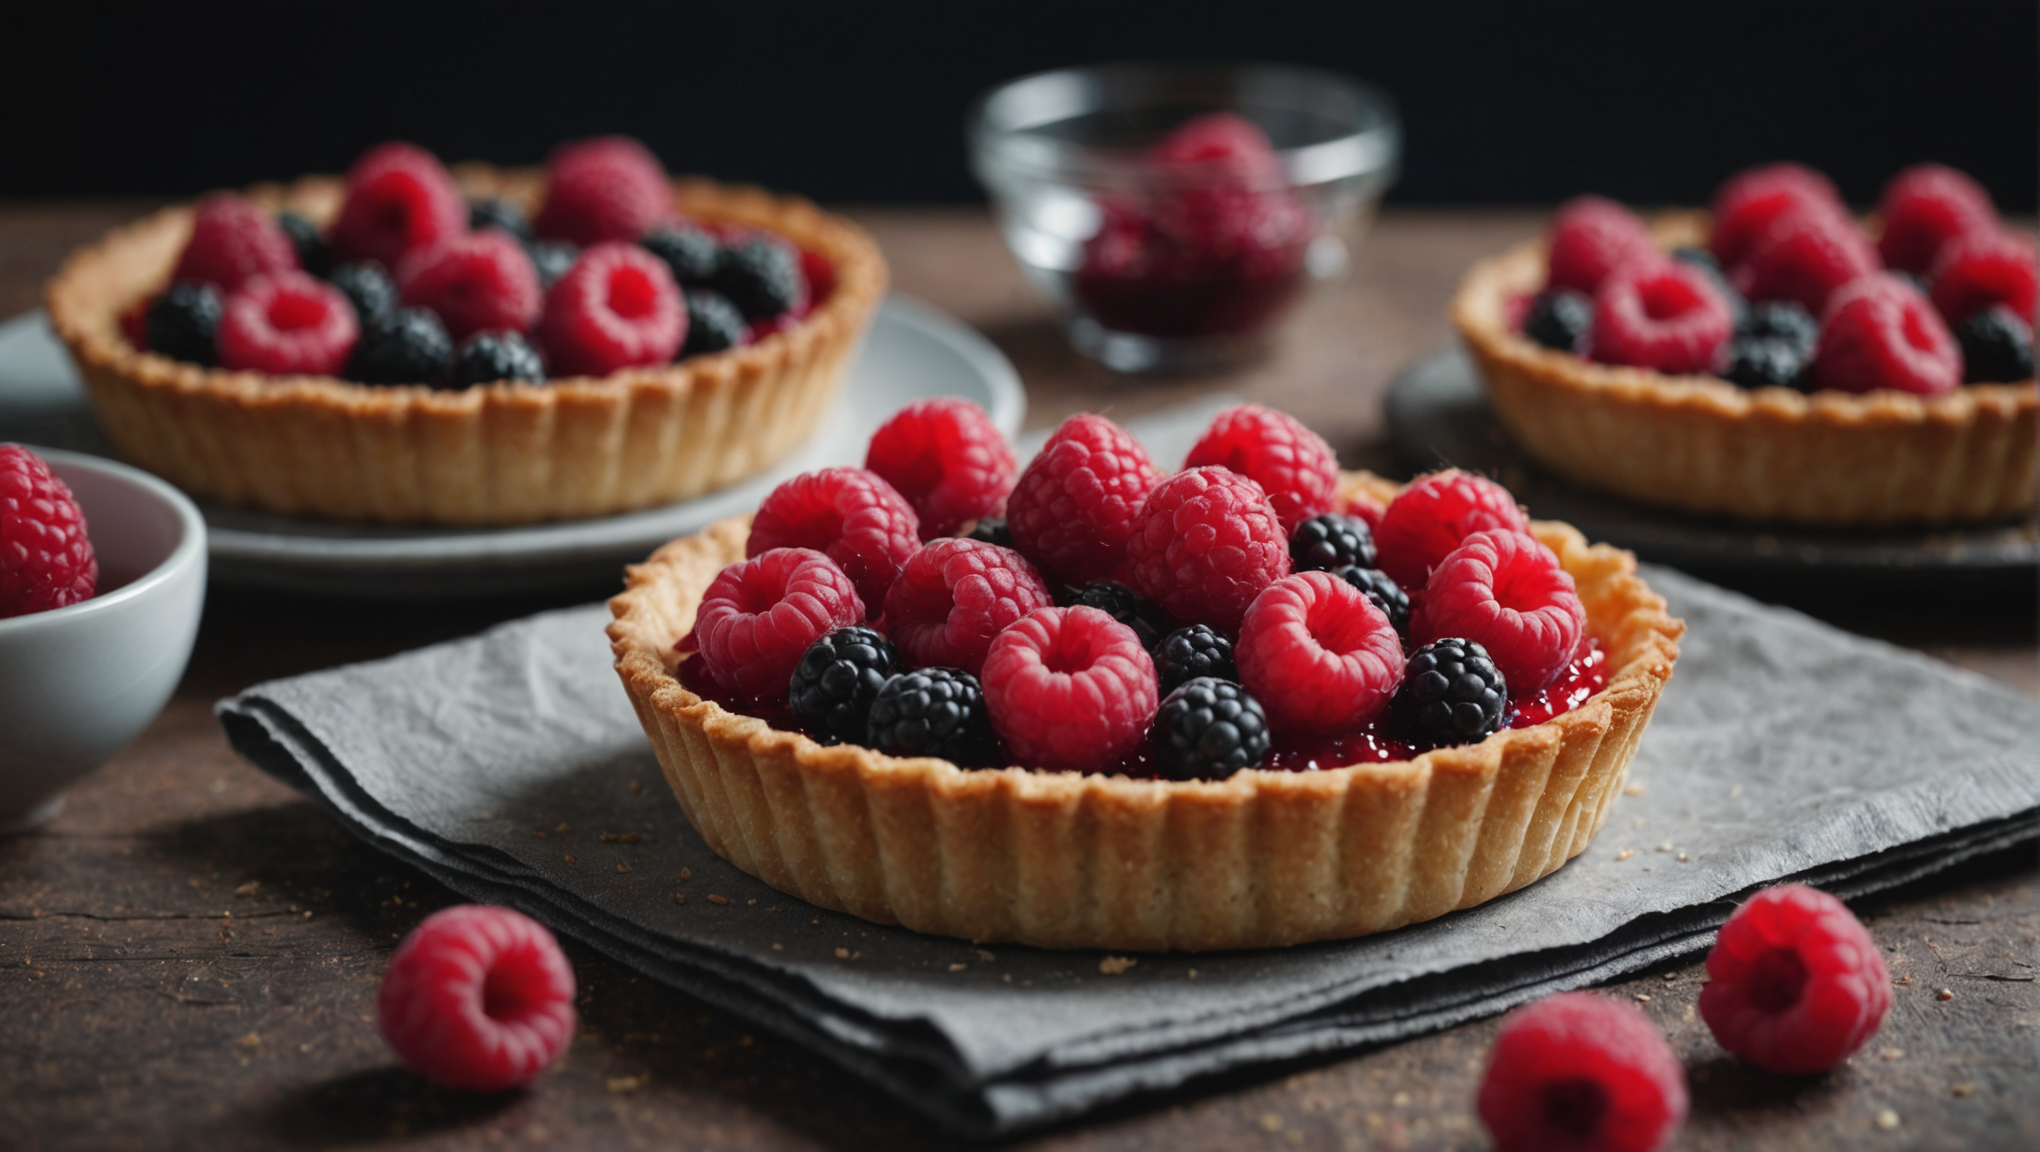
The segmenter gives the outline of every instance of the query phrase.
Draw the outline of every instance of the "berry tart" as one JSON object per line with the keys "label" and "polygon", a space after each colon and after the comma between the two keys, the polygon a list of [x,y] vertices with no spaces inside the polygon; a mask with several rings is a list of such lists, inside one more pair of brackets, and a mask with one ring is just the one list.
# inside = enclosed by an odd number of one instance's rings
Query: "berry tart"
{"label": "berry tart", "polygon": [[1475,265],[1456,294],[1453,318],[1485,379],[1498,418],[1531,456],[1577,481],[1643,502],[1699,513],[1818,526],[1951,524],[2013,517],[2034,508],[2039,401],[2032,356],[2036,269],[2032,240],[2006,232],[1986,192],[1952,168],[1922,164],[1892,179],[1874,216],[1856,222],[1824,175],[1795,164],[1777,164],[1740,173],[1719,188],[1709,213],[1669,213],[1645,222],[1611,201],[1586,196],[1562,207],[1547,236]]}
{"label": "berry tart", "polygon": [[[1126,431],[1093,414],[1070,418],[1022,472],[984,414],[957,400],[909,408],[876,436],[866,469],[834,469],[787,481],[758,510],[669,543],[629,573],[608,629],[619,675],[684,812],[712,849],[775,887],[819,905],[936,934],[1048,947],[1203,950],[1281,945],[1382,931],[1470,906],[1538,880],[1584,849],[1603,822],[1674,664],[1683,627],[1636,574],[1634,558],[1558,523],[1530,521],[1499,485],[1461,472],[1436,473],[1405,486],[1339,469],[1326,443],[1287,415],[1252,406],[1220,415],[1177,474],[1165,477]],[[931,519],[962,534],[921,539]]]}
{"label": "berry tart", "polygon": [[484,526],[603,515],[691,498],[757,473],[806,440],[828,407],[887,283],[878,248],[858,227],[798,199],[693,179],[670,180],[656,158],[635,141],[607,137],[560,147],[542,172],[444,165],[405,143],[371,148],[342,179],[315,177],[213,196],[136,221],[73,254],[46,291],[52,323],[76,361],[99,422],[122,455],[195,493],[228,503],[341,520]]}

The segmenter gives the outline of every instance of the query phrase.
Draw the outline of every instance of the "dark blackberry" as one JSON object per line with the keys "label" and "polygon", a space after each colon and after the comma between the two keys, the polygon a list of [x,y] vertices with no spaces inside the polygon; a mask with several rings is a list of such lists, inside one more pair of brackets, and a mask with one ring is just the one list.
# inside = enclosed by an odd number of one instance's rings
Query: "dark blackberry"
{"label": "dark blackberry", "polygon": [[974,674],[951,668],[924,668],[894,676],[877,692],[869,713],[870,747],[893,755],[942,757],[963,766],[988,766],[998,758],[998,741],[990,725],[980,682]]}
{"label": "dark blackberry", "polygon": [[497,197],[483,197],[470,202],[470,230],[478,230],[491,227],[498,228],[527,245],[536,238],[528,216],[517,205]]}
{"label": "dark blackberry", "polygon": [[579,256],[580,249],[570,242],[557,240],[542,240],[530,243],[525,246],[543,287],[548,289],[571,269]]}
{"label": "dark blackberry", "polygon": [[1232,641],[1208,625],[1194,624],[1169,633],[1152,650],[1160,692],[1166,695],[1190,679],[1207,678],[1237,682],[1238,674]]}
{"label": "dark blackberry", "polygon": [[306,218],[294,212],[284,211],[277,215],[278,224],[290,239],[304,271],[314,276],[323,277],[331,270],[331,251],[318,226]]}
{"label": "dark blackberry", "polygon": [[1578,353],[1582,339],[1592,326],[1593,303],[1585,294],[1566,290],[1542,293],[1535,298],[1523,322],[1523,334],[1542,346],[1570,353]]}
{"label": "dark blackberry", "polygon": [[1818,321],[1801,305],[1787,301],[1765,301],[1751,306],[1745,319],[1737,328],[1737,337],[1783,340],[1805,362],[1812,362],[1818,344],[1820,331]]}
{"label": "dark blackberry", "polygon": [[1178,625],[1159,605],[1140,597],[1124,584],[1111,581],[1099,581],[1080,587],[1065,587],[1065,606],[1086,606],[1103,611],[1135,632],[1143,648],[1151,651],[1160,640]]}
{"label": "dark blackberry", "polygon": [[2032,379],[2035,374],[2032,329],[2009,308],[1999,304],[1979,313],[1955,327],[1954,333],[1964,355],[1964,383],[2008,383]]}
{"label": "dark blackberry", "polygon": [[1258,765],[1270,751],[1271,739],[1263,706],[1236,683],[1211,677],[1197,677],[1179,685],[1163,700],[1151,731],[1155,752],[1155,765],[1160,774],[1171,779],[1223,779],[1240,770]]}
{"label": "dark blackberry", "polygon": [[216,289],[209,283],[188,282],[174,284],[150,303],[145,319],[149,350],[174,359],[209,367],[216,363],[216,333],[222,310],[222,302]]}
{"label": "dark blackberry", "polygon": [[1672,258],[1697,269],[1707,277],[1728,308],[1735,328],[1741,328],[1745,322],[1750,306],[1746,298],[1730,284],[1713,254],[1705,248],[1679,247],[1672,250]]}
{"label": "dark blackberry", "polygon": [[1808,361],[1787,337],[1740,337],[1732,341],[1727,352],[1727,363],[1722,373],[1723,378],[1741,387],[1756,388],[1771,386],[1799,389],[1806,388]]}
{"label": "dark blackberry", "polygon": [[1312,517],[1298,524],[1290,537],[1289,548],[1293,571],[1333,571],[1346,566],[1372,567],[1376,561],[1376,549],[1369,526],[1359,518],[1333,513],[1327,513]]}
{"label": "dark blackberry", "polygon": [[1502,729],[1507,709],[1507,689],[1504,679],[1482,644],[1468,640],[1448,637],[1421,646],[1407,661],[1402,683],[1391,703],[1397,719],[1410,731],[1442,746],[1474,743]]}
{"label": "dark blackberry", "polygon": [[544,383],[547,377],[542,360],[523,335],[514,331],[493,330],[475,333],[458,347],[450,381],[455,388],[501,381]]}
{"label": "dark blackberry", "polygon": [[1360,590],[1389,620],[1399,635],[1407,642],[1411,608],[1408,595],[1390,576],[1376,568],[1361,566],[1347,566],[1335,570],[1334,574]]}
{"label": "dark blackberry", "polygon": [[332,271],[328,281],[348,299],[354,307],[359,322],[364,331],[375,319],[393,316],[401,306],[399,293],[393,281],[378,263],[358,262],[342,265]]}
{"label": "dark blackberry", "polygon": [[810,736],[823,743],[869,744],[869,714],[880,691],[901,668],[899,653],[889,641],[870,627],[855,626],[838,629],[811,644],[796,667],[790,679],[789,698],[791,710]]}
{"label": "dark blackberry", "polygon": [[638,241],[639,245],[657,256],[667,264],[677,282],[684,287],[707,285],[718,269],[722,249],[715,237],[706,231],[685,225],[656,228]]}
{"label": "dark blackberry", "polygon": [[743,342],[746,325],[743,315],[726,297],[705,288],[686,288],[683,292],[688,318],[685,341],[676,359],[724,351]]}
{"label": "dark blackberry", "polygon": [[707,285],[727,297],[752,321],[767,319],[783,314],[795,306],[806,293],[797,255],[782,243],[762,238],[752,238],[739,241],[722,249],[713,275]]}
{"label": "dark blackberry", "polygon": [[384,385],[419,384],[443,386],[453,362],[454,347],[446,330],[436,314],[421,308],[401,308],[394,315],[377,317],[363,323],[361,335],[348,365],[348,377],[366,384]]}
{"label": "dark blackberry", "polygon": [[967,534],[968,538],[982,541],[1010,549],[1014,547],[1013,541],[1005,519],[988,517],[977,520],[971,531]]}

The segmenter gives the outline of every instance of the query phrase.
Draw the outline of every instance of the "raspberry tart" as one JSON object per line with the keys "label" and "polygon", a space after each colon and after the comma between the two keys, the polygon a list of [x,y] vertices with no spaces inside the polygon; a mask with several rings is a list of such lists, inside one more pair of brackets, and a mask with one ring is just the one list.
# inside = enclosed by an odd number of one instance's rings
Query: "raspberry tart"
{"label": "raspberry tart", "polygon": [[2040,405],[2032,357],[2036,267],[2032,240],[2006,232],[1984,190],[1952,169],[1924,164],[1893,178],[1875,216],[1856,222],[1824,176],[1798,165],[1779,164],[1743,172],[1722,185],[1709,213],[1672,212],[1646,222],[1611,201],[1583,197],[1561,209],[1548,235],[1475,265],[1457,293],[1452,316],[1486,382],[1496,415],[1531,456],[1576,481],[1646,503],[1749,520],[1832,527],[1979,522],[2028,514],[2034,506]]}
{"label": "raspberry tart", "polygon": [[542,172],[442,165],[426,151],[398,143],[369,150],[342,179],[318,177],[211,196],[131,223],[72,256],[47,289],[51,322],[76,361],[99,422],[122,455],[193,492],[222,502],[339,520],[486,526],[602,515],[692,498],[761,471],[807,439],[832,401],[852,354],[884,291],[888,273],[875,245],[858,227],[798,199],[695,179],[669,180],[656,158],[633,141],[609,137],[561,147]]}
{"label": "raspberry tart", "polygon": [[[1329,485],[1295,479],[1299,425],[1263,409],[1223,413],[1210,436],[1243,462],[1283,458],[1269,482],[1295,498],[1282,506],[1251,476],[1211,463],[1164,477],[1127,433],[1096,415],[1073,416],[1021,473],[978,493],[994,514],[918,545],[874,601],[870,564],[854,576],[835,559],[851,537],[911,540],[919,524],[890,513],[887,528],[759,538],[764,515],[735,517],[670,543],[630,571],[608,630],[618,673],[684,812],[711,848],[766,882],[818,905],[935,934],[1049,947],[1201,950],[1281,945],[1381,931],[1471,906],[1540,879],[1583,850],[1604,821],[1676,659],[1682,626],[1636,574],[1634,558],[1557,523],[1529,521],[1497,484],[1450,471],[1402,485],[1334,467]],[[875,506],[876,473],[794,478],[766,507]],[[896,455],[901,428],[949,428],[908,412],[874,439],[874,463]],[[986,449],[946,454],[957,475],[981,480]]]}

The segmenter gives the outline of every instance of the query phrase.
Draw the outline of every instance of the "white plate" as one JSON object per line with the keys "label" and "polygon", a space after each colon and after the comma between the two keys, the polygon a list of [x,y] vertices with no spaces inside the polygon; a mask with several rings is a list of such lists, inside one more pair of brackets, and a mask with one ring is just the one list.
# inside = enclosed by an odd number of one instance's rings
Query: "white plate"
{"label": "white plate", "polygon": [[[866,441],[880,423],[904,404],[933,395],[957,395],[980,403],[1009,438],[1017,434],[1025,413],[1025,395],[1013,366],[990,342],[955,320],[911,299],[894,296],[883,302],[833,410],[809,444],[763,475],[699,499],[615,517],[500,529],[407,528],[357,525],[290,517],[200,502],[208,526],[213,577],[225,582],[354,595],[462,595],[596,585],[617,580],[622,565],[641,559],[662,542],[757,504],[774,485],[795,473],[833,465],[862,463]],[[75,371],[40,310],[0,324],[0,439],[113,455],[90,417]]]}

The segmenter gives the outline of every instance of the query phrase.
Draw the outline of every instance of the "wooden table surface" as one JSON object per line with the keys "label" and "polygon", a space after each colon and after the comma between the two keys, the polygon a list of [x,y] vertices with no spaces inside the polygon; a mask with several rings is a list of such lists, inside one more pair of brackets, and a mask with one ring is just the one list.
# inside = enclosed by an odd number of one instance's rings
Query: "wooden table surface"
{"label": "wooden table surface", "polygon": [[[529,1092],[480,1100],[426,1088],[396,1065],[373,1027],[375,992],[391,946],[425,914],[458,898],[429,879],[356,841],[314,806],[234,756],[210,710],[213,700],[256,682],[453,638],[546,607],[600,597],[600,586],[554,596],[399,604],[346,602],[214,586],[190,670],[165,714],[132,746],[73,790],[63,814],[30,834],[0,840],[0,1148],[367,1146],[461,1149],[512,1146],[709,1149],[947,1148],[957,1143],[827,1062],[570,943],[581,990],[582,1028],[563,1064]],[[1693,1013],[1701,966],[1677,963],[1610,987],[1657,1019],[1688,1066],[1695,1105],[1676,1148],[2040,1147],[2036,866],[2031,844],[1859,905],[1895,976],[1893,1011],[1871,1046],[1832,1075],[1798,1082],[1759,1075],[1723,1055]],[[936,303],[988,333],[1016,363],[1031,392],[1030,427],[1088,408],[1127,417],[1222,387],[1290,410],[1324,433],[1349,464],[1386,465],[1380,397],[1399,366],[1448,342],[1444,304],[1470,261],[1538,229],[1541,214],[1525,211],[1389,211],[1361,250],[1350,280],[1306,304],[1273,360],[1227,376],[1134,383],[1077,360],[976,209],[856,211],[886,248],[898,289]],[[1383,1049],[1220,1078],[1012,1142],[1012,1146],[1087,1152],[1263,1148],[1472,1148],[1485,1146],[1470,1106],[1494,1019]],[[1859,624],[2040,695],[2031,614],[1883,604]],[[67,249],[147,207],[138,203],[0,204],[0,317],[28,309]]]}

